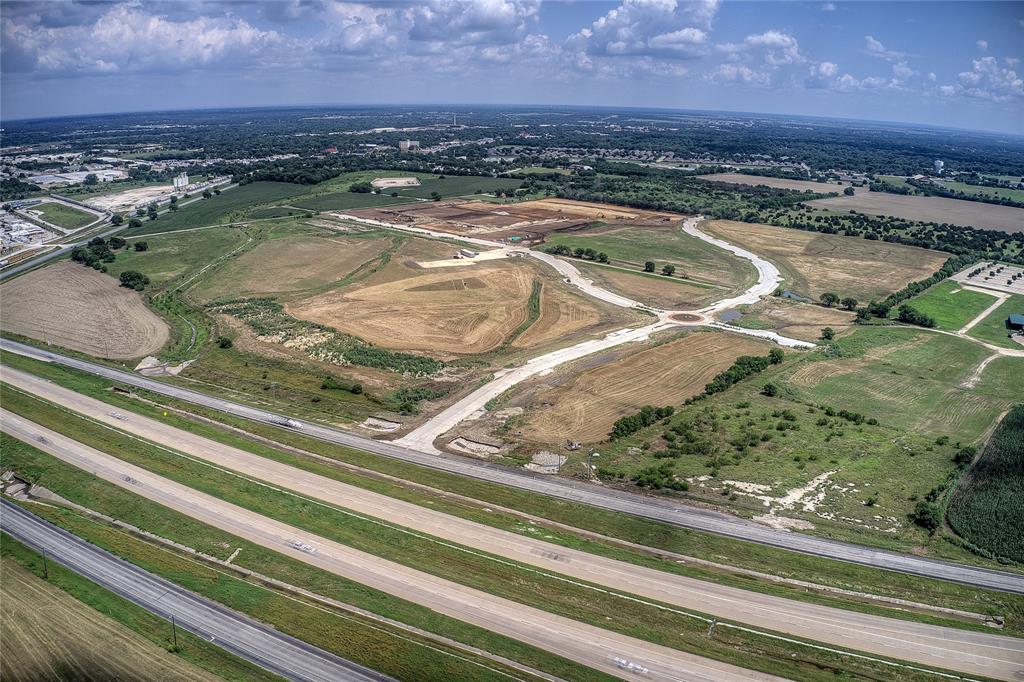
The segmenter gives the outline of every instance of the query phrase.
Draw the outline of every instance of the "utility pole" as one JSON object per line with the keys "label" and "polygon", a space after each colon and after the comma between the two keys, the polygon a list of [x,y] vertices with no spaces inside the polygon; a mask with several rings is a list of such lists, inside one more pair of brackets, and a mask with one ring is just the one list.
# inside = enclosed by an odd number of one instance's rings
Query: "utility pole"
{"label": "utility pole", "polygon": [[48,566],[46,553],[43,549],[42,554],[44,577],[45,580],[48,580]]}
{"label": "utility pole", "polygon": [[594,479],[593,472],[593,459],[596,457],[600,457],[600,454],[596,452],[592,447],[588,454],[588,480]]}
{"label": "utility pole", "polygon": [[172,630],[173,646],[176,651],[178,649],[178,645],[176,635],[176,627],[175,620],[173,615],[171,615],[170,620],[171,620]]}

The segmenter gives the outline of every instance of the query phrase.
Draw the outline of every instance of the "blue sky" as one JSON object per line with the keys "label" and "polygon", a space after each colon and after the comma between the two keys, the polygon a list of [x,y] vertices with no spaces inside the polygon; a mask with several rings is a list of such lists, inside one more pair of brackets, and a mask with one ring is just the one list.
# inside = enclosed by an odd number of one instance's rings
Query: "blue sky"
{"label": "blue sky", "polygon": [[1024,2],[752,2],[657,0],[582,1],[502,0],[349,3],[325,0],[142,2],[20,2],[2,2],[2,115],[9,118],[172,108],[314,104],[421,103],[568,104],[714,109],[888,120],[1024,133]]}

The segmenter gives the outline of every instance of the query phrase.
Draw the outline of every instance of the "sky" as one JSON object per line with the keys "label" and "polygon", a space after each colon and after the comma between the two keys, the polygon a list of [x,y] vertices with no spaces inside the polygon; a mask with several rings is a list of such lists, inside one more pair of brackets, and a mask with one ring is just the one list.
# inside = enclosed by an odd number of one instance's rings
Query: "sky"
{"label": "sky", "polygon": [[7,119],[128,111],[250,106],[392,104],[539,104],[653,107],[778,113],[905,122],[1024,134],[1024,2],[814,2],[685,0],[431,0],[352,3],[329,0],[102,2],[4,0],[0,5],[0,116]]}

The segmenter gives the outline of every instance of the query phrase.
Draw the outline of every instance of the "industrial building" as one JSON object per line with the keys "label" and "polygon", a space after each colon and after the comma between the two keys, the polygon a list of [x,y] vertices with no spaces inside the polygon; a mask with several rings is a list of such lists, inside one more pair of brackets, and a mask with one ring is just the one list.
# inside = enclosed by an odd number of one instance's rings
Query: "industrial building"
{"label": "industrial building", "polygon": [[185,191],[189,184],[189,179],[187,173],[183,172],[173,178],[173,186],[175,191]]}
{"label": "industrial building", "polygon": [[399,142],[399,150],[402,152],[417,151],[421,149],[420,141],[407,139]]}

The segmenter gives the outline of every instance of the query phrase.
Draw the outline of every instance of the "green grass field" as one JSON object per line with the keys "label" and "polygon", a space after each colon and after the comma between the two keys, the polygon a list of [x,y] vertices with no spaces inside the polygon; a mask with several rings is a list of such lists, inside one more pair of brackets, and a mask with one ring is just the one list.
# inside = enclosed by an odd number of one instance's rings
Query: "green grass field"
{"label": "green grass field", "polygon": [[30,210],[41,212],[43,220],[66,229],[78,229],[96,220],[97,217],[85,211],[79,210],[63,204],[52,202],[46,202],[30,207]]}
{"label": "green grass field", "polygon": [[[107,264],[109,274],[117,278],[124,270],[136,270],[145,274],[150,278],[152,287],[156,288],[208,265],[238,246],[245,237],[245,232],[240,228],[216,227],[182,234],[173,234],[146,236],[129,239],[127,248],[117,252],[117,261]],[[133,249],[136,242],[145,242],[149,249],[141,252]]]}
{"label": "green grass field", "polygon": [[343,210],[400,204],[411,203],[412,199],[401,197],[392,197],[390,192],[382,194],[368,193],[354,193],[347,190],[309,196],[298,197],[291,202],[294,206],[315,211],[322,211]]}
{"label": "green grass field", "polygon": [[[941,185],[948,189],[976,196],[986,195],[990,197],[1009,199],[1016,201],[1024,201],[1024,190],[1007,188],[979,186],[950,180],[941,181]],[[1018,177],[1015,181],[1019,181]]]}
{"label": "green grass field", "polygon": [[968,336],[1003,347],[1015,349],[1024,349],[1024,345],[1008,337],[1008,330],[1006,326],[1006,320],[1010,314],[1024,314],[1024,296],[1013,294],[1000,306],[968,332]]}
{"label": "green grass field", "polygon": [[154,221],[143,218],[143,226],[128,230],[125,235],[130,236],[173,231],[230,222],[246,218],[247,211],[269,204],[279,203],[298,195],[307,190],[305,186],[287,183],[267,182],[256,182],[226,190],[208,199],[203,199],[180,209],[176,212],[164,214]]}
{"label": "green grass field", "polygon": [[939,329],[950,331],[958,330],[996,301],[994,296],[976,291],[964,289],[960,283],[947,279],[935,285],[922,294],[910,300],[908,304],[918,311],[934,318]]}
{"label": "green grass field", "polygon": [[[648,468],[668,464],[672,476],[690,481],[689,495],[763,514],[761,495],[779,498],[827,473],[827,483],[813,509],[795,505],[779,514],[803,518],[815,525],[817,532],[854,541],[902,549],[925,547],[942,555],[950,551],[949,543],[936,542],[906,520],[915,503],[954,472],[953,456],[963,445],[979,445],[993,422],[1020,396],[1015,377],[1024,376],[1024,358],[1002,358],[990,364],[975,386],[965,386],[989,351],[958,337],[911,329],[878,327],[857,328],[822,351],[800,355],[714,396],[679,409],[668,425],[659,425],[601,448],[604,475],[629,479]],[[767,382],[778,387],[778,396],[768,397],[760,391]],[[837,415],[841,410],[862,415],[861,423]],[[672,448],[681,448],[682,455],[671,455]]]}
{"label": "green grass field", "polygon": [[399,188],[389,191],[397,191],[400,196],[408,197],[431,198],[432,192],[437,192],[443,198],[474,195],[479,190],[483,193],[493,193],[497,191],[513,191],[520,186],[521,181],[513,178],[498,178],[474,176],[445,176],[443,180],[435,176],[416,174],[421,179],[421,185],[417,187]]}
{"label": "green grass field", "polygon": [[676,266],[675,278],[685,274],[695,283],[710,282],[723,284],[731,288],[744,288],[754,281],[755,271],[748,261],[736,257],[712,245],[683,233],[677,229],[647,229],[638,227],[605,231],[601,228],[583,233],[567,234],[551,234],[546,237],[545,246],[565,246],[569,248],[592,248],[597,251],[607,253],[611,264],[642,272],[646,260],[655,261],[658,273],[664,265],[671,264]]}

